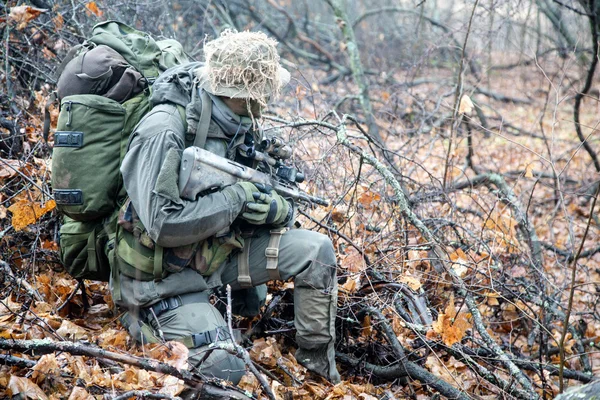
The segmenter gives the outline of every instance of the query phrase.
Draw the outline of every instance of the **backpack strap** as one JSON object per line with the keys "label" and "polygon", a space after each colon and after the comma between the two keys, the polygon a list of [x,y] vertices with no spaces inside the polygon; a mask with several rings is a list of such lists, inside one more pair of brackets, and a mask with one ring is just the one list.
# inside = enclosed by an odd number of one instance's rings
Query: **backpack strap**
{"label": "backpack strap", "polygon": [[[212,111],[212,101],[206,92],[202,89],[201,95],[202,105],[202,109],[199,122],[198,124],[194,141],[194,146],[201,148],[204,148],[208,134]],[[198,91],[194,89],[193,93]]]}

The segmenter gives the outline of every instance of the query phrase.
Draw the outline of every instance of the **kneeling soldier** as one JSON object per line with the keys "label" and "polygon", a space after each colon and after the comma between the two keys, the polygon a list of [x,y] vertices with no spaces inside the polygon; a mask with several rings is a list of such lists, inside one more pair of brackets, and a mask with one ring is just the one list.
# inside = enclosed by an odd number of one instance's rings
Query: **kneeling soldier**
{"label": "kneeling soldier", "polygon": [[276,192],[265,193],[252,183],[242,182],[206,193],[193,201],[182,199],[179,194],[178,182],[181,154],[186,147],[194,145],[252,167],[255,160],[244,159],[237,150],[241,144],[260,143],[262,134],[255,121],[270,98],[275,98],[291,76],[280,65],[275,41],[261,33],[225,31],[218,39],[205,43],[205,63],[190,63],[167,70],[154,84],[151,100],[153,108],[133,132],[121,170],[129,201],[122,207],[115,242],[110,244],[109,256],[112,261],[111,289],[116,304],[129,310],[124,321],[130,332],[139,340],[179,340],[190,349],[190,364],[205,375],[238,382],[245,373],[244,362],[225,351],[209,349],[210,343],[231,341],[224,318],[209,301],[210,292],[230,284],[236,298],[266,293],[264,283],[276,279],[294,279],[294,302],[297,349],[296,357],[301,364],[333,382],[339,382],[340,378],[335,364],[334,349],[337,290],[335,253],[331,242],[325,235],[305,230],[284,228],[293,224],[294,207]]}

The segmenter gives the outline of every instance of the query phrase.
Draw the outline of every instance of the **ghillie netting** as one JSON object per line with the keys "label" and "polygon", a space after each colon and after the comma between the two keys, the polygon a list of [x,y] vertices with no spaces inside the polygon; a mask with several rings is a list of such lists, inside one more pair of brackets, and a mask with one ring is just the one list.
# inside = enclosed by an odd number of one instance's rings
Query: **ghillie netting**
{"label": "ghillie netting", "polygon": [[278,42],[261,32],[238,32],[230,30],[226,30],[216,39],[205,43],[204,49],[206,65],[203,69],[211,89],[215,94],[219,95],[225,91],[229,97],[252,99],[258,101],[264,108],[270,99],[277,97],[283,84],[280,74],[279,56],[276,47]]}

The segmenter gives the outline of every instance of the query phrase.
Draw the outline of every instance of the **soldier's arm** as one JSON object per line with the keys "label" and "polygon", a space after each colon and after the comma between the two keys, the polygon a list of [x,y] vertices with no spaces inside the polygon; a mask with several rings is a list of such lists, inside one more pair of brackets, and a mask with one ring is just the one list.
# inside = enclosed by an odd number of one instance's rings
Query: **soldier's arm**
{"label": "soldier's arm", "polygon": [[227,228],[239,214],[243,205],[243,195],[234,187],[225,188],[220,191],[201,197],[195,201],[185,200],[179,197],[178,178],[181,153],[184,148],[183,126],[178,112],[172,107],[173,112],[165,111],[153,112],[139,125],[122,165],[121,170],[127,192],[142,222],[153,240],[160,245],[166,247],[174,247],[190,244],[207,238]]}

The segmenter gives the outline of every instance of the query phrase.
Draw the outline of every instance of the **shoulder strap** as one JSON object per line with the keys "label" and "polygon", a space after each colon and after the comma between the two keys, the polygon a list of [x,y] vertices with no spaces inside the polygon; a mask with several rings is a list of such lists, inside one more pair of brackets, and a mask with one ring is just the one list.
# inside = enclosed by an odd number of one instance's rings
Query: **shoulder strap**
{"label": "shoulder strap", "polygon": [[208,134],[212,111],[212,101],[206,92],[202,91],[201,97],[202,103],[202,109],[199,122],[198,124],[194,141],[194,146],[201,148],[204,148]]}

